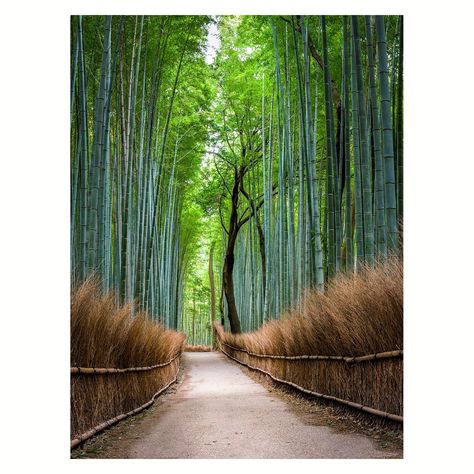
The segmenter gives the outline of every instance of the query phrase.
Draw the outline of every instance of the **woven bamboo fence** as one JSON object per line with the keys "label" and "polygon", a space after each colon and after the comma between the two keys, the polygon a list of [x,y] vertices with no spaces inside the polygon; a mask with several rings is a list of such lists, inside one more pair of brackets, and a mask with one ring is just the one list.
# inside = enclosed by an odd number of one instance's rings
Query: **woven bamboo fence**
{"label": "woven bamboo fence", "polygon": [[135,414],[151,405],[157,396],[166,390],[170,385],[176,381],[180,363],[180,357],[183,348],[167,362],[146,367],[120,368],[93,368],[71,367],[71,448],[75,447],[95,434],[129,416]]}
{"label": "woven bamboo fence", "polygon": [[224,333],[222,327],[218,327],[217,332],[219,345],[222,352],[231,359],[249,368],[270,376],[273,380],[293,387],[305,393],[352,407],[377,416],[399,422],[403,422],[403,351],[397,350],[383,352],[355,357],[343,356],[311,355],[286,356],[282,355],[260,354],[249,351],[243,347],[237,347],[222,341]]}

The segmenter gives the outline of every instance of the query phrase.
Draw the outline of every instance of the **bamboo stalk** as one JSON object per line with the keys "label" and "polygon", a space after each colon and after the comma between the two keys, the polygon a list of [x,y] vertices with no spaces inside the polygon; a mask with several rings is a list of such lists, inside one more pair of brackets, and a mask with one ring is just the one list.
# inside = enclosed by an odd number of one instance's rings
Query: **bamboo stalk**
{"label": "bamboo stalk", "polygon": [[364,252],[364,259],[367,264],[374,265],[374,236],[373,225],[372,202],[372,190],[370,176],[370,146],[367,128],[366,99],[364,91],[364,84],[362,71],[361,52],[359,29],[359,20],[357,16],[352,16],[351,29],[352,42],[354,51],[353,54],[355,73],[357,88],[358,112],[360,145],[359,143],[361,173],[362,199],[363,212]]}
{"label": "bamboo stalk", "polygon": [[338,179],[336,162],[334,138],[334,130],[332,116],[332,105],[331,78],[329,69],[329,65],[327,41],[325,17],[321,15],[321,23],[323,47],[323,71],[325,91],[324,97],[325,101],[326,140],[327,146],[326,169],[326,203],[328,220],[327,233],[327,257],[328,277],[333,277],[339,268],[339,254],[340,250],[338,233],[339,229],[337,222],[339,218],[337,206],[338,195],[337,184]]}
{"label": "bamboo stalk", "polygon": [[375,221],[374,225],[377,232],[376,244],[377,256],[385,260],[387,253],[386,228],[384,186],[384,172],[381,145],[381,130],[379,116],[379,111],[377,97],[377,87],[376,83],[374,46],[372,42],[372,29],[370,17],[366,15],[365,20],[367,47],[368,65],[369,87],[369,99],[372,124],[372,128],[373,152],[375,156],[375,170],[374,191],[373,195],[375,203],[374,215]]}
{"label": "bamboo stalk", "polygon": [[343,126],[342,130],[343,136],[343,140],[341,140],[341,146],[344,150],[343,156],[345,161],[345,211],[344,215],[345,235],[345,247],[346,257],[345,266],[346,272],[353,272],[354,268],[354,246],[353,242],[352,215],[353,211],[351,201],[352,194],[351,189],[351,162],[349,113],[350,107],[349,89],[350,73],[350,54],[347,16],[344,16],[343,37],[343,85],[342,118]]}
{"label": "bamboo stalk", "polygon": [[380,102],[382,133],[382,141],[384,165],[385,191],[385,203],[387,226],[387,248],[389,253],[393,255],[398,255],[398,234],[396,208],[396,187],[394,163],[393,128],[392,128],[390,107],[391,103],[390,97],[388,60],[387,57],[387,46],[383,16],[376,16],[375,20],[377,39],[377,49],[379,64]]}

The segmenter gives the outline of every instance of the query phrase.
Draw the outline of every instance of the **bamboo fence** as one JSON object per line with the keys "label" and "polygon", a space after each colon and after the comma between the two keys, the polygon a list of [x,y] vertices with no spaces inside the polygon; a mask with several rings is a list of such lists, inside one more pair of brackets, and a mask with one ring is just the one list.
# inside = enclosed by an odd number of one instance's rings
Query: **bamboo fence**
{"label": "bamboo fence", "polygon": [[403,350],[398,350],[388,351],[377,353],[360,356],[345,356],[323,355],[308,355],[288,356],[280,355],[262,354],[256,353],[221,342],[221,344],[225,345],[233,350],[246,353],[249,355],[261,358],[263,358],[293,360],[339,360],[349,363],[356,363],[371,360],[398,357],[403,356]]}
{"label": "bamboo fence", "polygon": [[143,410],[153,404],[154,400],[176,381],[179,370],[181,351],[167,362],[146,367],[118,368],[105,368],[71,367],[71,450],[94,435],[122,420]]}
{"label": "bamboo fence", "polygon": [[401,423],[403,422],[403,350],[388,351],[354,357],[350,356],[307,355],[289,356],[253,353],[244,348],[234,346],[222,341],[220,332],[217,330],[220,350],[229,358],[253,370],[259,371],[276,381],[290,386],[310,395],[329,400],[387,419]]}
{"label": "bamboo fence", "polygon": [[166,363],[158,364],[151,366],[144,367],[122,368],[93,368],[75,367],[71,367],[70,371],[72,375],[73,374],[91,375],[96,374],[111,374],[115,373],[136,372],[146,371],[167,366],[171,364],[174,360],[180,356],[180,354],[178,354]]}

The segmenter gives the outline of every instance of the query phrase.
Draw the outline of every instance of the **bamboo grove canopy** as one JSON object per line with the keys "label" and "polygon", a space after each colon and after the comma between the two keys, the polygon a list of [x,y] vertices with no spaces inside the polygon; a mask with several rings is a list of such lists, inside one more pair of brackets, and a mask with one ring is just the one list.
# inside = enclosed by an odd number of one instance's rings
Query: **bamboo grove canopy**
{"label": "bamboo grove canopy", "polygon": [[309,287],[319,291],[339,272],[356,272],[360,268],[402,254],[401,224],[403,216],[403,17],[386,16],[132,16],[72,16],[71,23],[71,271],[74,286],[94,272],[101,280],[104,290],[113,289],[119,302],[132,301],[136,310],[144,310],[169,327],[183,329],[195,344],[210,344],[212,319],[220,317],[233,332],[252,331],[297,303]]}

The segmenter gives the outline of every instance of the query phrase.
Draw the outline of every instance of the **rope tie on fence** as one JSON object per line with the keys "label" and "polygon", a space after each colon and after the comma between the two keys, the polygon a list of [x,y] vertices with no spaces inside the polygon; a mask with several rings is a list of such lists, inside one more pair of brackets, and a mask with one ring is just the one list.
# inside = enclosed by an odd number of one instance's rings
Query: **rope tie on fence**
{"label": "rope tie on fence", "polygon": [[224,345],[234,350],[247,353],[249,355],[262,358],[292,360],[339,360],[348,363],[354,363],[386,358],[399,357],[403,356],[403,350],[395,350],[359,356],[343,356],[321,355],[304,355],[292,356],[276,355],[255,353],[242,348],[235,347],[225,342],[219,341]]}
{"label": "rope tie on fence", "polygon": [[111,374],[118,373],[137,372],[153,370],[154,369],[164,367],[169,365],[180,356],[180,352],[169,361],[164,363],[163,363],[145,367],[141,367],[123,368],[124,369],[116,368],[100,368],[78,367],[70,367],[70,373],[73,374],[87,375],[102,374]]}

